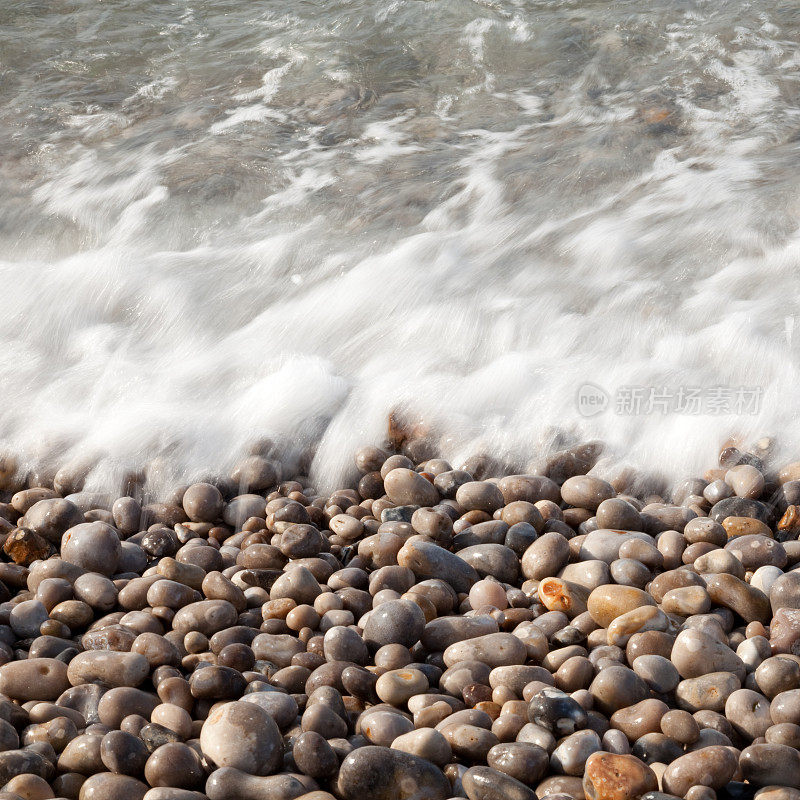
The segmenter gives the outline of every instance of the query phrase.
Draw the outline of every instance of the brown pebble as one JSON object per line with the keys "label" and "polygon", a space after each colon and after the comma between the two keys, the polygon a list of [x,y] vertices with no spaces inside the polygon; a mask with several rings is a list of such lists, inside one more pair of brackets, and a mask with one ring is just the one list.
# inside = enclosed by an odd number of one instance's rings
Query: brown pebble
{"label": "brown pebble", "polygon": [[640,797],[648,792],[658,789],[656,774],[650,767],[634,756],[630,755],[618,755],[600,752],[592,755],[587,759],[583,781],[583,788],[588,800],[626,800]]}

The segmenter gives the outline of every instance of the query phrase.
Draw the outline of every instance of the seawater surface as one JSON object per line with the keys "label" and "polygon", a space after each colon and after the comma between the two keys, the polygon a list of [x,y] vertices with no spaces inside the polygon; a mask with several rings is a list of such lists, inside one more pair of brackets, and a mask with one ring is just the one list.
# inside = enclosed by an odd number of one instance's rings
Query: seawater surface
{"label": "seawater surface", "polygon": [[[800,447],[798,378],[800,281],[800,9],[796,2],[703,0],[344,0],[287,2],[226,0],[8,0],[0,5],[0,437],[31,464],[40,459],[100,459],[94,483],[110,482],[123,466],[159,458],[184,476],[225,465],[261,435],[300,447],[317,445],[314,469],[321,485],[333,485],[345,474],[354,445],[382,439],[389,411],[400,407],[443,434],[443,454],[456,461],[476,452],[495,452],[524,464],[571,437],[602,437],[615,457],[677,475],[707,466],[725,436],[775,434],[787,452]],[[711,392],[756,391],[756,404],[672,407],[686,391]],[[646,393],[643,407],[624,405],[630,386]],[[602,410],[578,402],[588,384]]]}

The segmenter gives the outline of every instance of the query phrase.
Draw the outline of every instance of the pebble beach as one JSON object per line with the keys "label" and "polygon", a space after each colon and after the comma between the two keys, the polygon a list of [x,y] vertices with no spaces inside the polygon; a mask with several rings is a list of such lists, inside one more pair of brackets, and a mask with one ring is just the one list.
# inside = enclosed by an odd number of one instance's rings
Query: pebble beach
{"label": "pebble beach", "polygon": [[325,0],[0,0],[0,800],[800,800],[800,117],[800,4],[795,0]]}
{"label": "pebble beach", "polygon": [[358,482],[320,495],[305,475],[283,480],[278,461],[253,454],[213,481],[180,486],[155,502],[137,487],[118,497],[83,491],[80,476],[61,469],[47,486],[4,459],[0,580],[0,796],[4,800],[528,800],[722,800],[726,798],[798,800],[800,788],[800,462],[773,465],[765,440],[750,449],[726,446],[708,472],[647,496],[630,494],[624,480],[606,481],[593,470],[601,448],[592,442],[553,455],[542,474],[494,475],[492,459],[473,459],[469,472],[437,457],[425,439],[394,440],[395,447],[364,446],[354,454]]}

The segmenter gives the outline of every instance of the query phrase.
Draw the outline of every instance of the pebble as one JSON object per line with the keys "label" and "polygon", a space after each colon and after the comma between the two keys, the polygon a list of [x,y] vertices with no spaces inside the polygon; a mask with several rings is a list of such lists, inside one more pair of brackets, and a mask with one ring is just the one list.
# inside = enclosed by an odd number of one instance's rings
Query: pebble
{"label": "pebble", "polygon": [[452,760],[452,749],[447,739],[440,731],[427,727],[423,727],[398,736],[392,741],[391,748],[417,756],[442,767]]}
{"label": "pebble", "polygon": [[644,533],[628,532],[610,529],[597,529],[589,532],[580,544],[579,555],[582,561],[595,559],[610,564],[620,558],[620,549],[627,543],[634,539],[638,539],[647,543],[652,543],[652,538]]}
{"label": "pebble", "polygon": [[561,495],[564,502],[576,507],[588,509],[595,512],[602,502],[615,496],[616,492],[610,484],[598,478],[583,475],[568,478],[561,486]]}
{"label": "pebble", "polygon": [[189,486],[183,494],[182,503],[183,508],[190,520],[197,522],[213,522],[220,518],[224,505],[223,497],[218,488],[208,483],[199,483]]}
{"label": "pebble", "polygon": [[[367,715],[363,715],[359,720],[360,731],[369,742],[384,747],[389,747],[395,739],[414,729],[414,723],[405,716],[388,709],[382,710],[379,706]],[[347,727],[339,717],[328,714],[326,720],[327,728],[322,724],[319,729],[327,738],[343,736],[347,733]]]}
{"label": "pebble", "polygon": [[550,766],[556,773],[578,776],[583,775],[586,762],[590,755],[601,750],[602,744],[599,736],[594,730],[581,730],[571,734],[562,740],[553,751],[550,758]]}
{"label": "pebble", "polygon": [[53,544],[59,544],[65,531],[84,522],[84,516],[78,507],[68,500],[60,498],[45,498],[36,502],[24,512],[24,516],[20,521],[20,527],[33,531]]}
{"label": "pebble", "polygon": [[800,610],[792,608],[780,607],[775,613],[771,621],[769,642],[774,654],[795,654],[797,643],[800,639]]}
{"label": "pebble", "polygon": [[451,667],[458,662],[467,661],[476,661],[494,667],[523,664],[527,657],[527,650],[524,643],[512,633],[505,633],[499,632],[476,637],[468,640],[452,644],[444,651],[443,660],[446,666]]}
{"label": "pebble", "polygon": [[738,769],[738,759],[733,750],[724,746],[709,746],[675,759],[664,772],[662,780],[664,790],[682,798],[692,786],[707,786],[713,789],[720,789],[732,779]]}
{"label": "pebble", "polygon": [[116,571],[121,552],[120,537],[114,528],[103,522],[81,523],[69,528],[64,534],[61,543],[60,551],[63,559],[80,567],[85,570],[111,576]]}
{"label": "pebble", "polygon": [[492,731],[480,726],[455,721],[457,716],[453,714],[441,723],[441,732],[449,744],[454,755],[465,760],[469,763],[479,763],[485,761],[488,753],[500,741]]}
{"label": "pebble", "polygon": [[432,506],[438,502],[439,494],[434,485],[424,477],[410,469],[399,467],[388,472],[384,477],[384,489],[391,502],[399,506],[407,505]]}
{"label": "pebble", "polygon": [[100,650],[93,650],[78,654],[72,658],[68,666],[67,677],[73,686],[91,683],[98,683],[110,688],[125,686],[134,687],[142,683],[150,672],[150,664],[146,658],[140,654]]}
{"label": "pebble", "polygon": [[407,541],[397,554],[397,563],[412,570],[415,576],[420,580],[431,579],[442,579],[457,592],[468,592],[473,584],[479,580],[479,576],[473,567],[456,555],[431,542],[412,538]]}
{"label": "pebble", "polygon": [[148,790],[148,786],[142,782],[132,777],[108,772],[100,772],[89,777],[81,784],[79,800],[142,800]]}
{"label": "pebble", "polygon": [[527,713],[530,721],[543,729],[551,731],[559,737],[571,734],[577,729],[585,728],[588,723],[588,717],[585,709],[574,699],[561,690],[556,689],[544,688],[531,697]]}
{"label": "pebble", "polygon": [[671,660],[682,678],[695,678],[715,672],[732,673],[740,682],[744,680],[746,672],[743,662],[727,645],[698,629],[687,629],[678,634],[672,649]]}
{"label": "pebble", "polygon": [[510,800],[536,800],[537,796],[535,792],[524,784],[505,774],[489,767],[476,766],[470,768],[461,778],[462,786],[469,800],[493,800],[501,797]]}
{"label": "pebble", "polygon": [[376,649],[387,644],[399,644],[410,647],[419,641],[426,623],[424,614],[417,604],[406,600],[390,600],[374,609],[370,614],[363,632],[364,640],[368,647]]}
{"label": "pebble", "polygon": [[746,464],[741,464],[730,469],[725,475],[724,480],[733,490],[738,497],[756,499],[760,496],[764,488],[765,482],[764,477],[760,471],[753,466]]}
{"label": "pebble", "polygon": [[758,692],[744,688],[735,691],[726,699],[724,712],[726,717],[740,736],[749,741],[762,737],[773,723],[770,713],[770,701]]}
{"label": "pebble", "polygon": [[470,481],[460,485],[456,492],[455,500],[465,511],[479,510],[492,514],[505,505],[505,499],[499,487],[487,481]]}
{"label": "pebble", "polygon": [[457,556],[474,568],[478,575],[484,578],[490,576],[503,583],[512,584],[516,582],[519,571],[519,560],[513,550],[501,544],[488,543],[475,545],[458,550]]}
{"label": "pebble", "polygon": [[450,783],[439,768],[429,761],[414,755],[390,748],[366,746],[355,750],[342,761],[337,782],[337,791],[344,800],[413,800],[425,798],[432,800],[447,800],[451,795]]}
{"label": "pebble", "polygon": [[33,700],[55,700],[71,686],[67,674],[68,668],[64,662],[51,658],[30,658],[22,661],[12,661],[0,667],[0,692],[14,700],[25,702]]}
{"label": "pebble", "polygon": [[781,543],[763,534],[748,534],[735,537],[726,544],[725,549],[736,557],[742,564],[747,571],[753,571],[764,566],[773,566],[781,569],[786,566],[788,558],[785,549]]}
{"label": "pebble", "polygon": [[326,780],[334,778],[338,770],[339,764],[335,751],[324,737],[313,731],[307,731],[299,735],[293,744],[292,755],[296,765],[301,772],[316,780]]}
{"label": "pebble", "polygon": [[306,794],[309,787],[299,779],[303,776],[288,773],[266,776],[257,776],[229,767],[225,767],[212,772],[206,781],[205,792],[208,800],[227,800],[234,797],[238,800],[293,800]]}
{"label": "pebble", "polygon": [[637,703],[647,698],[650,691],[647,685],[633,670],[621,665],[611,665],[601,670],[594,679],[589,688],[595,707],[603,713],[609,716],[620,709]]}
{"label": "pebble", "polygon": [[609,498],[601,502],[596,509],[596,518],[599,529],[615,529],[625,531],[641,531],[642,523],[638,509],[622,498]]}
{"label": "pebble", "polygon": [[625,754],[620,755],[602,752],[598,752],[589,756],[586,763],[583,781],[583,787],[586,797],[590,800],[629,800],[629,798],[640,798],[648,792],[658,790],[658,783],[656,775],[652,768],[634,756]]}
{"label": "pebble", "polygon": [[570,555],[570,548],[568,540],[558,533],[550,532],[542,535],[527,548],[521,559],[521,571],[525,578],[538,581],[551,576],[555,576],[568,562]]}
{"label": "pebble", "polygon": [[669,711],[661,717],[660,723],[660,727],[664,735],[683,745],[690,745],[697,741],[700,735],[700,730],[698,722],[688,711],[675,709]]}
{"label": "pebble", "polygon": [[[249,455],[227,476],[177,489],[167,498],[102,498],[81,490],[64,500],[58,493],[80,489],[72,470],[63,471],[55,489],[14,487],[11,505],[0,504],[4,530],[25,529],[5,539],[0,577],[0,779],[9,793],[61,797],[145,797],[149,800],[292,800],[393,800],[566,797],[710,800],[758,794],[768,800],[796,800],[800,770],[800,574],[796,573],[800,486],[787,479],[772,510],[773,489],[759,460],[724,455],[725,467],[656,496],[619,494],[634,485],[583,474],[598,458],[593,448],[569,450],[550,464],[551,478],[520,474],[494,478],[503,468],[478,458],[459,470],[434,457],[434,438],[414,434],[399,452],[367,447],[357,455],[358,483],[321,496],[304,476],[281,483],[277,460]],[[232,496],[235,483],[252,493]]]}
{"label": "pebble", "polygon": [[771,699],[781,692],[793,689],[800,688],[800,662],[790,658],[781,657],[776,655],[761,662],[753,673],[757,687],[764,695]]}
{"label": "pebble", "polygon": [[231,767],[251,775],[268,775],[275,771],[279,765],[283,749],[281,734],[275,722],[269,714],[258,705],[237,701],[222,705],[213,711],[203,724],[200,734],[200,746],[205,757],[218,767]]}
{"label": "pebble", "polygon": [[655,606],[655,601],[646,592],[633,587],[608,584],[594,589],[588,597],[587,610],[596,624],[603,628],[607,628],[619,616],[644,606]]}
{"label": "pebble", "polygon": [[140,738],[130,733],[118,730],[112,730],[105,734],[100,743],[100,757],[105,767],[111,772],[135,777],[143,774],[145,765],[150,755],[148,749]]}
{"label": "pebble", "polygon": [[680,676],[675,666],[669,659],[656,654],[640,655],[632,661],[632,667],[638,676],[643,679],[652,690],[660,694],[664,694],[674,691],[680,682]]}
{"label": "pebble", "polygon": [[606,639],[609,645],[624,647],[634,634],[652,630],[665,631],[671,628],[673,623],[667,615],[660,609],[653,606],[643,606],[618,616],[608,625]]}
{"label": "pebble", "polygon": [[194,748],[179,742],[171,742],[162,745],[155,749],[149,757],[145,766],[144,775],[147,782],[151,787],[163,786],[189,790],[203,788],[205,784],[205,774],[200,756]]}
{"label": "pebble", "polygon": [[739,760],[742,776],[748,782],[757,786],[768,786],[776,784],[800,790],[800,754],[795,747],[791,747],[781,744],[760,743],[751,745],[742,750]]}
{"label": "pebble", "polygon": [[669,707],[662,701],[655,698],[648,698],[630,706],[618,710],[610,717],[609,722],[613,728],[621,730],[632,743],[648,733],[656,733],[661,732],[661,722],[664,715],[668,713]]}
{"label": "pebble", "polygon": [[545,775],[549,763],[548,752],[540,746],[527,742],[519,742],[515,741],[494,745],[487,754],[487,764],[494,769],[506,774],[525,784],[532,785]]}
{"label": "pebble", "polygon": [[754,795],[755,800],[800,800],[800,791],[790,787],[780,786],[774,786],[770,785],[757,790]]}
{"label": "pebble", "polygon": [[756,500],[736,497],[730,497],[719,501],[709,510],[709,516],[715,521],[721,523],[729,517],[750,517],[769,524],[770,515],[766,505]]}
{"label": "pebble", "polygon": [[413,696],[425,692],[428,688],[428,680],[422,672],[416,669],[395,669],[384,673],[378,677],[375,687],[376,693],[382,701],[395,706],[402,706]]}
{"label": "pebble", "polygon": [[711,599],[705,588],[700,586],[688,586],[670,590],[662,598],[662,608],[664,612],[686,617],[694,615],[707,613],[711,608]]}

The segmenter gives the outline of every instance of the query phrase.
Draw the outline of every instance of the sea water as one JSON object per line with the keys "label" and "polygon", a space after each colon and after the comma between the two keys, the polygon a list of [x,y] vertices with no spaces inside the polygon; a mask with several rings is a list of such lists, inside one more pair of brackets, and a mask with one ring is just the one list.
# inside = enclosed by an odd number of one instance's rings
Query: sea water
{"label": "sea water", "polygon": [[256,440],[270,436],[286,453],[314,447],[313,471],[320,488],[345,480],[355,446],[384,439],[388,414],[398,409],[433,432],[454,465],[474,453],[492,453],[523,466],[566,442],[598,437],[607,443],[607,457],[678,476],[709,467],[725,439],[775,435],[785,454],[799,453],[800,157],[800,8],[795,2],[700,0],[341,0],[296,2],[217,0],[5,0],[0,12],[0,438],[25,464],[86,459],[95,464],[94,485],[111,484],[124,468],[158,460],[175,477],[227,467]]}

